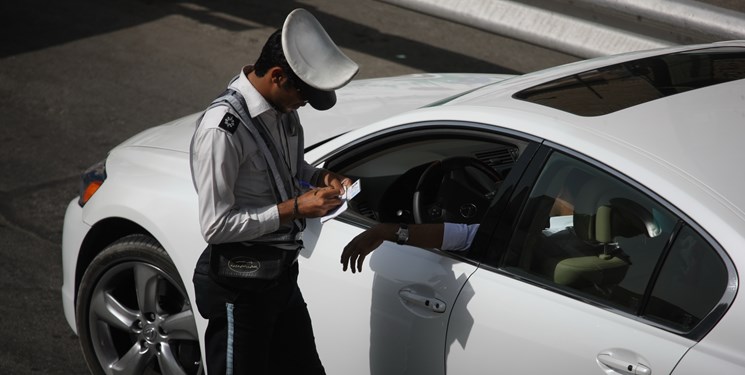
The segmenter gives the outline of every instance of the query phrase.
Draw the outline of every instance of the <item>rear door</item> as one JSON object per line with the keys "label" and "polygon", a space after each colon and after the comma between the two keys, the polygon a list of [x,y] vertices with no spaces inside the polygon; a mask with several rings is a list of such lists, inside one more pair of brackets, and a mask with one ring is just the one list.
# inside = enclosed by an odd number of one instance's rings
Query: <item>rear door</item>
{"label": "rear door", "polygon": [[717,246],[689,220],[649,192],[609,169],[580,157],[543,148],[517,189],[507,209],[490,217],[491,222],[485,223],[473,251],[481,254],[485,262],[469,279],[454,307],[448,328],[447,372],[451,374],[538,373],[566,374],[670,374],[686,351],[704,336],[724,311],[715,307],[728,304],[733,298],[733,267]]}

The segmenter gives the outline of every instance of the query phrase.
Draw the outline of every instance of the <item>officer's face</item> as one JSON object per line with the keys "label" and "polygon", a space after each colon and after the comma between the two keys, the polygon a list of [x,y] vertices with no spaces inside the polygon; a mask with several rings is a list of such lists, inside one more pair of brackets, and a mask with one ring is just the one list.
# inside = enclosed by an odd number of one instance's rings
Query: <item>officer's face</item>
{"label": "officer's face", "polygon": [[290,82],[286,75],[282,74],[275,81],[276,90],[274,90],[273,103],[277,110],[286,113],[304,106],[307,102],[301,91]]}

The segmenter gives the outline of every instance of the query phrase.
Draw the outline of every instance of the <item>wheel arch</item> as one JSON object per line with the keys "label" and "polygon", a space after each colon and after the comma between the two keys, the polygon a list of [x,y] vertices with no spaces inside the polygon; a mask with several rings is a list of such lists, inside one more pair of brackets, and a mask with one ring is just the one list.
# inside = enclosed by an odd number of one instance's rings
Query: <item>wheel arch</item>
{"label": "wheel arch", "polygon": [[145,235],[153,239],[160,244],[152,234],[144,228],[133,221],[122,218],[106,218],[93,225],[86,235],[81,245],[77,260],[75,278],[75,299],[74,303],[77,303],[78,294],[81,281],[88,267],[95,257],[103,251],[108,246],[116,241],[129,235],[138,234]]}

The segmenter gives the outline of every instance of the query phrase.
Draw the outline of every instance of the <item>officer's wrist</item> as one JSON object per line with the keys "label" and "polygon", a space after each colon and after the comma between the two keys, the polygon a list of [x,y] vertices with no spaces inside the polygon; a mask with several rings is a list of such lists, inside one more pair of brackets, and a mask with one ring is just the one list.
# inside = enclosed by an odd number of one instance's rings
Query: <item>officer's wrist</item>
{"label": "officer's wrist", "polygon": [[291,198],[287,200],[280,203],[276,206],[278,211],[280,223],[286,224],[286,223],[290,222],[295,219],[294,212],[294,200],[295,199]]}
{"label": "officer's wrist", "polygon": [[293,219],[295,219],[300,218],[299,205],[299,204],[298,200],[299,196],[295,196],[294,198],[293,211]]}

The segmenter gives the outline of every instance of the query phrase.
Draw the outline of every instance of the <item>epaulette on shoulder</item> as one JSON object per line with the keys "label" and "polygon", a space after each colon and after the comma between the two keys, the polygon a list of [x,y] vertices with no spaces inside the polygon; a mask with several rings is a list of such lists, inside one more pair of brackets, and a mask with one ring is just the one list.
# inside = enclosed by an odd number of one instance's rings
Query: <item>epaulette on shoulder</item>
{"label": "epaulette on shoulder", "polygon": [[226,113],[221,120],[218,127],[230,133],[231,134],[235,133],[236,129],[240,126],[240,119],[236,116],[229,112]]}

